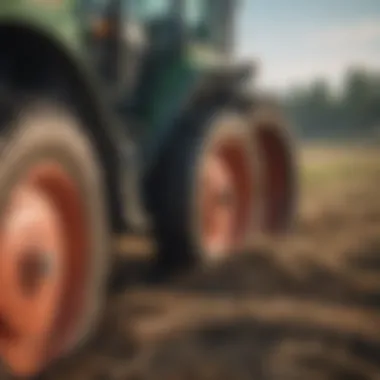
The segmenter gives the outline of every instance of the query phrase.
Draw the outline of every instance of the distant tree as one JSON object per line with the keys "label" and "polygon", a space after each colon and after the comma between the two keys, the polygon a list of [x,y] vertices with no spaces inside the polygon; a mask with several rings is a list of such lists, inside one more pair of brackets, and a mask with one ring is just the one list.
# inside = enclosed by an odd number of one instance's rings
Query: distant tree
{"label": "distant tree", "polygon": [[367,136],[374,131],[375,126],[380,124],[380,73],[371,73],[360,68],[348,68],[344,80],[343,91],[340,97],[333,96],[329,83],[321,78],[315,80],[309,86],[295,87],[291,89],[284,99],[284,106],[298,127],[300,135],[307,138],[324,137]]}

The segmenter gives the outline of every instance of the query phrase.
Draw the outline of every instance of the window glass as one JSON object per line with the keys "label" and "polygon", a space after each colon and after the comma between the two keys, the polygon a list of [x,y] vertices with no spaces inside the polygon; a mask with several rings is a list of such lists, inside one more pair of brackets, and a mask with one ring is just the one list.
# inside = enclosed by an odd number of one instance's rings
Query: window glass
{"label": "window glass", "polygon": [[198,40],[205,42],[209,42],[212,37],[212,25],[210,22],[210,5],[208,0],[185,0],[185,15],[184,17],[187,29],[188,29],[192,37]]}
{"label": "window glass", "polygon": [[163,17],[170,14],[172,10],[171,11],[171,6],[172,0],[130,0],[129,5],[129,10],[133,16],[143,22]]}
{"label": "window glass", "polygon": [[195,28],[207,22],[207,1],[205,0],[186,0],[185,5],[186,3],[186,9],[185,20],[187,24],[190,28],[191,27]]}

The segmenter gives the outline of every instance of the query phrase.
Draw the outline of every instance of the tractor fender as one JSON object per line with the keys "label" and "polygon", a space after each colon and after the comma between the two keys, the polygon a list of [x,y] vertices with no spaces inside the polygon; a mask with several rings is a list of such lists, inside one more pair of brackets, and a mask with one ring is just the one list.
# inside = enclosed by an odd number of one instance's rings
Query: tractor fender
{"label": "tractor fender", "polygon": [[120,190],[121,162],[120,158],[123,154],[123,142],[127,142],[123,129],[114,122],[111,109],[100,96],[101,92],[94,73],[74,51],[54,34],[50,34],[38,26],[25,24],[19,21],[0,21],[0,28],[0,96],[7,98],[12,91],[16,100],[19,95],[37,96],[55,98],[66,102],[73,110],[81,120],[96,148],[104,167],[105,178],[107,185],[107,190],[109,208],[114,229],[120,229],[124,223],[121,209],[122,198]]}
{"label": "tractor fender", "polygon": [[186,78],[185,83],[182,87],[178,86],[173,89],[169,86],[170,95],[165,99],[166,103],[172,103],[166,99],[173,99],[174,105],[170,107],[151,135],[150,140],[144,148],[145,153],[143,170],[145,179],[149,177],[151,172],[158,166],[162,155],[165,154],[167,146],[171,143],[174,134],[180,133],[178,130],[188,125],[183,122],[193,113],[205,108],[211,112],[236,103],[236,96],[241,86],[245,82],[252,76],[253,65],[246,65],[234,66],[228,65],[217,67],[214,66],[208,69],[200,68],[191,68],[186,66],[182,75]]}
{"label": "tractor fender", "polygon": [[201,103],[219,103],[223,104],[228,103],[235,103],[236,98],[242,93],[241,89],[253,76],[255,67],[251,64],[242,64],[240,65],[226,65],[204,72],[196,83],[189,95],[184,107],[185,108],[184,113],[188,109],[193,107]]}

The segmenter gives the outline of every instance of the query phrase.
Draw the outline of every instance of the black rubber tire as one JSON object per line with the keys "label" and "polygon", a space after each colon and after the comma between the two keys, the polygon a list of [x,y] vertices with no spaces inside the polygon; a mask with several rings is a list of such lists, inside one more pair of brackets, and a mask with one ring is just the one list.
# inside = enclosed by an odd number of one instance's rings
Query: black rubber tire
{"label": "black rubber tire", "polygon": [[[270,102],[263,102],[256,105],[248,114],[248,126],[253,144],[258,147],[260,156],[262,184],[262,199],[263,209],[261,225],[263,232],[269,235],[288,232],[292,227],[294,223],[297,211],[298,185],[298,165],[296,144],[296,140],[290,125],[286,119],[281,109],[277,104]],[[284,178],[284,190],[281,197],[279,197],[275,205],[270,199],[270,195],[276,185],[276,162],[279,167],[280,173]]]}
{"label": "black rubber tire", "polygon": [[[254,148],[251,144],[247,128],[243,125],[244,121],[239,114],[229,110],[218,110],[214,112],[207,110],[203,112],[195,112],[182,124],[175,130],[159,165],[156,169],[155,178],[149,182],[150,199],[156,239],[158,246],[158,263],[159,273],[169,274],[179,270],[189,269],[195,265],[209,264],[216,261],[210,258],[210,254],[206,252],[200,243],[196,224],[197,216],[194,212],[194,189],[196,185],[196,173],[204,154],[223,137],[231,135],[240,141],[247,158],[247,164],[255,174],[260,170]],[[245,246],[250,233],[249,228],[239,247],[231,247],[230,251],[242,250]],[[250,216],[249,226],[255,225],[259,218],[259,207],[257,207],[257,213]],[[226,252],[221,256],[226,257],[233,252]]]}
{"label": "black rubber tire", "polygon": [[81,193],[88,223],[90,246],[89,256],[93,259],[89,267],[89,271],[83,316],[76,326],[76,333],[63,353],[62,357],[71,353],[86,341],[96,326],[102,310],[104,298],[106,294],[106,283],[108,272],[108,260],[111,238],[110,226],[101,167],[92,144],[87,136],[82,132],[81,123],[66,106],[44,102],[32,101],[22,107],[21,112],[15,107],[11,113],[9,110],[7,119],[2,126],[7,132],[3,137],[4,143],[0,155],[0,215],[2,214],[12,187],[33,165],[44,160],[55,161],[74,179]]}

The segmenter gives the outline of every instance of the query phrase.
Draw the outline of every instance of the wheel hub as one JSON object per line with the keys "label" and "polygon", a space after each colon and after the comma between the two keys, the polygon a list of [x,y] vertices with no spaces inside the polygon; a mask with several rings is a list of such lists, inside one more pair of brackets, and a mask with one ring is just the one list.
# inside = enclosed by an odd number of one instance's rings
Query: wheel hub
{"label": "wheel hub", "polygon": [[19,266],[19,270],[20,284],[22,288],[25,295],[31,296],[35,295],[38,291],[44,280],[47,280],[48,276],[52,274],[52,266],[53,268],[51,257],[54,254],[50,253],[41,251],[37,248],[35,248],[28,251],[20,261]]}
{"label": "wheel hub", "polygon": [[60,292],[62,277],[60,258],[63,253],[63,240],[61,224],[57,212],[51,203],[37,191],[33,187],[21,185],[12,193],[8,209],[3,220],[1,239],[0,278],[2,289],[5,289],[0,304],[0,314],[2,322],[11,334],[0,334],[0,353],[10,367],[17,367],[20,372],[33,370],[47,354],[42,348],[49,339],[49,332],[54,321],[58,302],[61,296]]}

